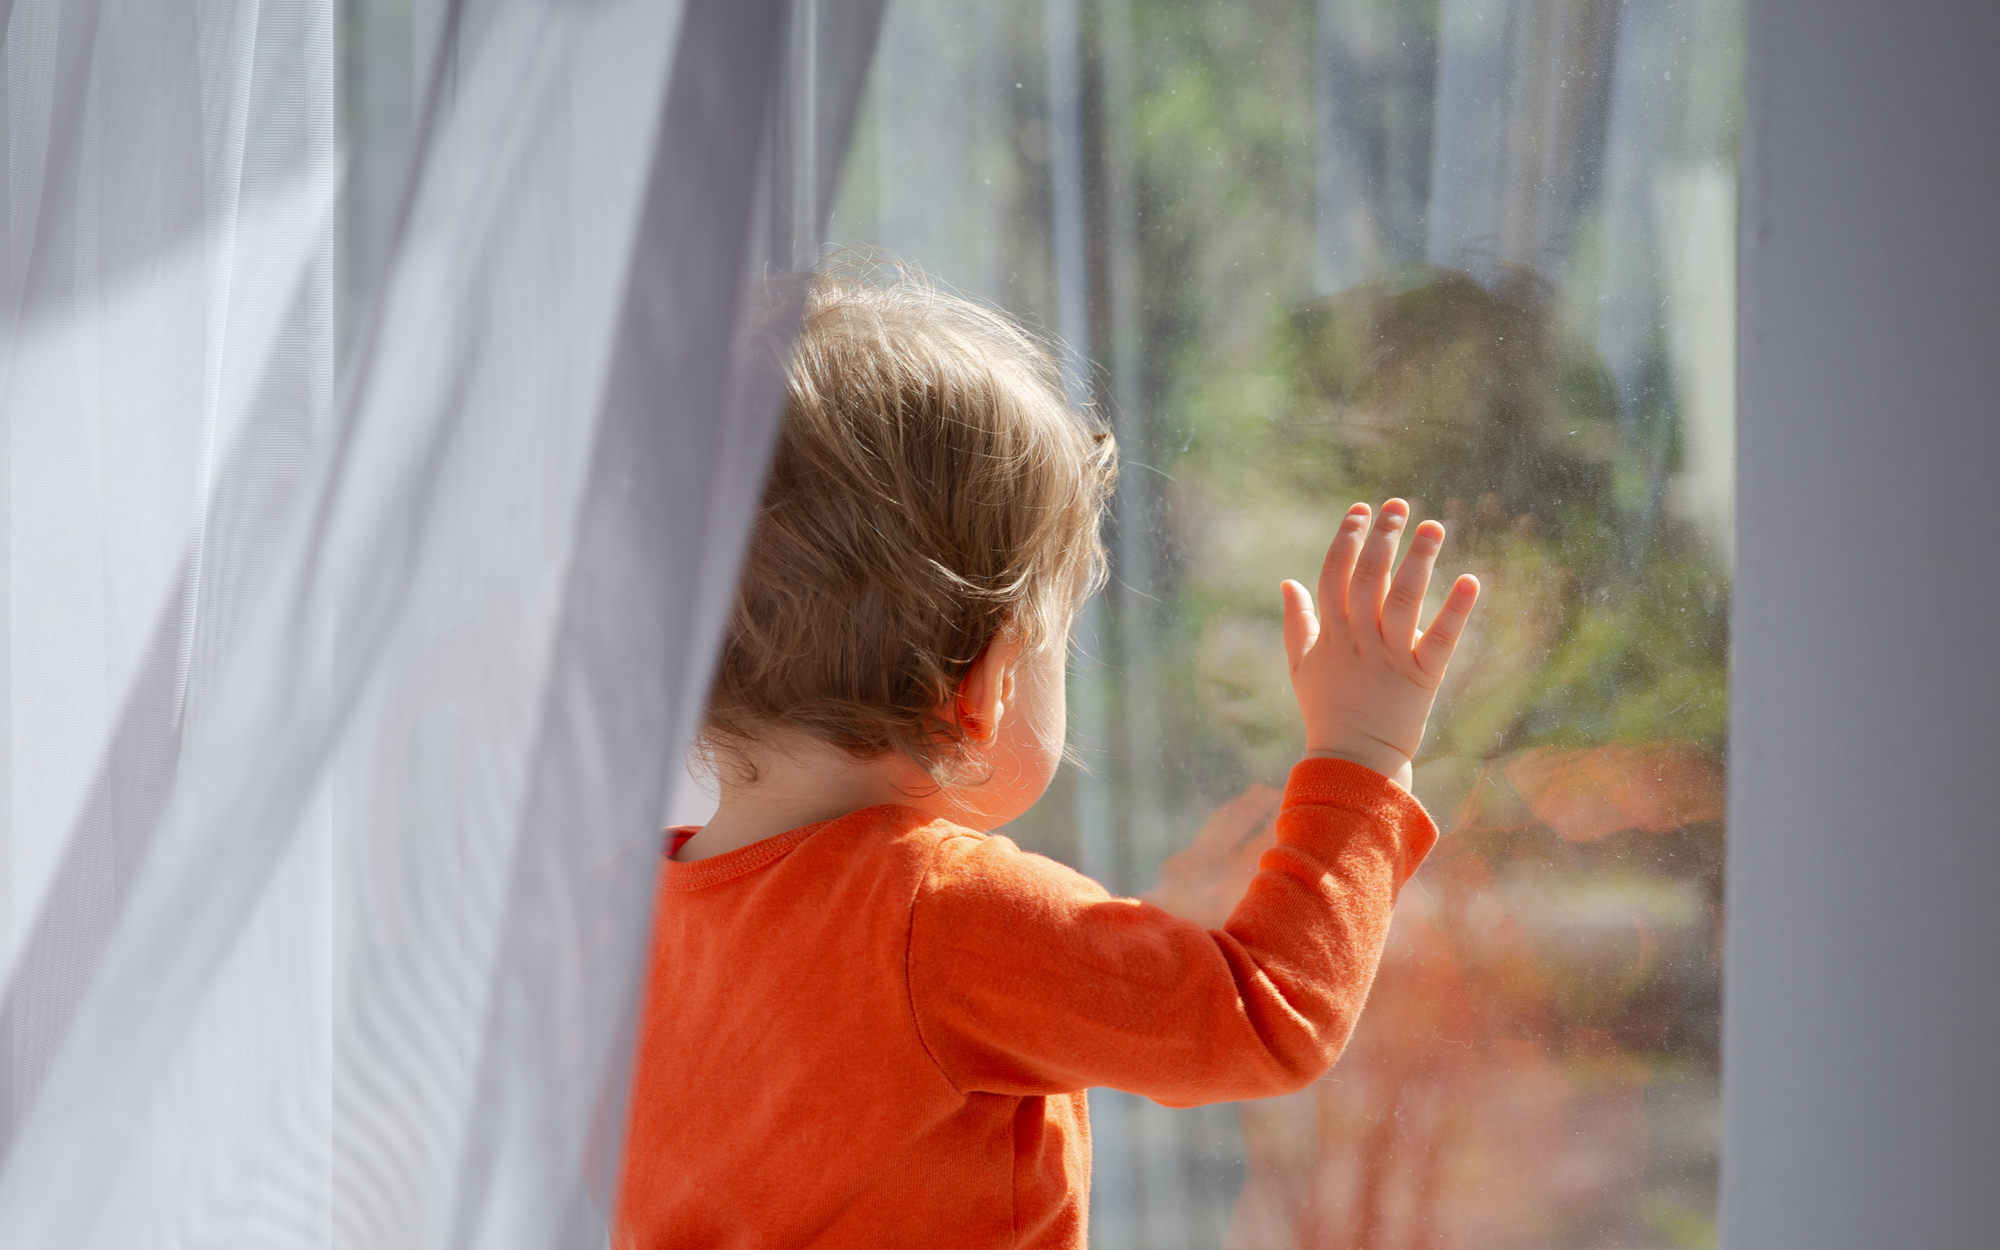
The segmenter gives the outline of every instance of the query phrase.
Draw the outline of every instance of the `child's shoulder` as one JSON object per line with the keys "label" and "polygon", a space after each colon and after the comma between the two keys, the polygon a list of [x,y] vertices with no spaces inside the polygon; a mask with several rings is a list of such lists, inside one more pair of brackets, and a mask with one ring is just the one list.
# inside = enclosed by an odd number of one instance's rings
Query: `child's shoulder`
{"label": "child's shoulder", "polygon": [[[988,922],[1006,928],[1030,922],[1033,915],[1059,916],[1110,897],[1096,882],[1053,860],[1023,849],[1002,833],[985,833],[918,809],[894,804],[865,808],[782,836],[790,845],[763,859],[762,871],[746,864],[738,879],[758,899],[792,908],[802,905],[855,915],[865,914],[895,926],[895,915],[909,916],[912,908],[932,919],[947,918],[947,927]],[[713,860],[686,866],[694,871]]]}
{"label": "child's shoulder", "polygon": [[1001,833],[983,833],[945,818],[910,807],[886,805],[857,811],[839,819],[837,837],[828,840],[827,851],[837,855],[859,843],[911,874],[920,894],[981,895],[996,897],[1045,895],[1052,890],[1066,894],[1089,880],[1056,861],[1023,849]]}
{"label": "child's shoulder", "polygon": [[898,805],[884,805],[858,810],[831,823],[826,832],[835,835],[824,840],[826,854],[857,855],[878,861],[919,881],[934,877],[940,865],[958,862],[990,843],[1007,841],[920,809]]}

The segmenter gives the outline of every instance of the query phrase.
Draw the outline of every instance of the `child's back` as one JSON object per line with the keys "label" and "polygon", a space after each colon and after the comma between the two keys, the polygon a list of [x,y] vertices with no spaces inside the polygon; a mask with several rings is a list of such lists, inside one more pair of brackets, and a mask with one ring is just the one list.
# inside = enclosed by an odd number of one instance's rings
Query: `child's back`
{"label": "child's back", "polygon": [[1061,664],[1069,617],[1095,575],[1108,450],[1062,409],[1045,356],[1002,323],[933,294],[824,284],[815,290],[796,363],[786,432],[736,608],[707,731],[724,789],[716,819],[666,864],[619,1228],[620,1245],[1083,1245],[1089,1163],[1085,1088],[1107,1084],[1182,1106],[1283,1093],[1319,1077],[1350,1035],[1379,958],[1393,897],[1436,837],[1429,819],[1399,784],[1473,591],[1456,587],[1439,622],[1418,642],[1415,613],[1442,533],[1427,525],[1391,589],[1389,567],[1404,513],[1393,500],[1371,534],[1365,508],[1348,514],[1322,577],[1328,644],[1300,587],[1286,586],[1287,637],[1313,755],[1292,773],[1276,847],[1225,928],[1207,932],[984,832],[1023,810],[1048,782],[1062,742]]}

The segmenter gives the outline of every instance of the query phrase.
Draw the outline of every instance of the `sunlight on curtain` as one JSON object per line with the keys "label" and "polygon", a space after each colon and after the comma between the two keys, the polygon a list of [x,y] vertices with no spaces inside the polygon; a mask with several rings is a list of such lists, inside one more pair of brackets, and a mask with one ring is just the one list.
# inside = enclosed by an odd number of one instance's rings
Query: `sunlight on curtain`
{"label": "sunlight on curtain", "polygon": [[[337,186],[334,93],[368,77],[335,61],[334,8],[321,0],[18,0],[6,14],[4,58],[6,637],[0,911],[2,1245],[539,1246],[600,1245],[623,1132],[623,1090],[668,784],[694,723],[778,410],[770,347],[752,351],[752,284],[813,255],[873,41],[875,4],[510,1],[420,9],[409,27],[401,130],[353,124]],[[756,314],[757,334],[788,335],[782,302]]]}

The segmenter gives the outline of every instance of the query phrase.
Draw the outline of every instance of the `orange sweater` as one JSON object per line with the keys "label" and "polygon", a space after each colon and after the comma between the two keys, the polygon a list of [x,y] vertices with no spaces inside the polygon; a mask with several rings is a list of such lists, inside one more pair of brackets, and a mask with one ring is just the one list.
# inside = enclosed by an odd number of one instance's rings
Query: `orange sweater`
{"label": "orange sweater", "polygon": [[1437,836],[1421,806],[1377,773],[1342,761],[1308,760],[1293,769],[1273,848],[1225,927],[1208,931],[1141,901],[1115,898],[1089,879],[998,836],[983,836],[904,807],[874,807],[694,863],[665,863],[617,1237],[621,1250],[679,1247],[877,1247],[899,1245],[1083,1247],[1090,1168],[1085,1088],[1115,1086],[1177,1107],[1298,1090],[1325,1072],[1348,1038],[1373,980],[1395,895]]}

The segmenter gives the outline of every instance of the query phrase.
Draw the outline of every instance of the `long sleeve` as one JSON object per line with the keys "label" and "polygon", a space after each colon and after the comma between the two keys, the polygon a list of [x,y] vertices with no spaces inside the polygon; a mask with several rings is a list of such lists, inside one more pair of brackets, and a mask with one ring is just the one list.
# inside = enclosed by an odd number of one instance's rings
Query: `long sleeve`
{"label": "long sleeve", "polygon": [[1347,1042],[1375,975],[1396,893],[1434,843],[1437,831],[1419,803],[1377,773],[1343,761],[1307,760],[1293,769],[1277,825],[1278,844],[1261,858],[1259,872],[1223,928],[1209,931],[1142,901],[1114,897],[1086,877],[997,837],[962,836],[944,840],[913,901],[907,961],[912,1004],[924,1044],[946,1078],[963,1091],[1026,1096],[1108,1085],[1181,1106],[1278,1094],[1299,1088],[1325,1072]]}

